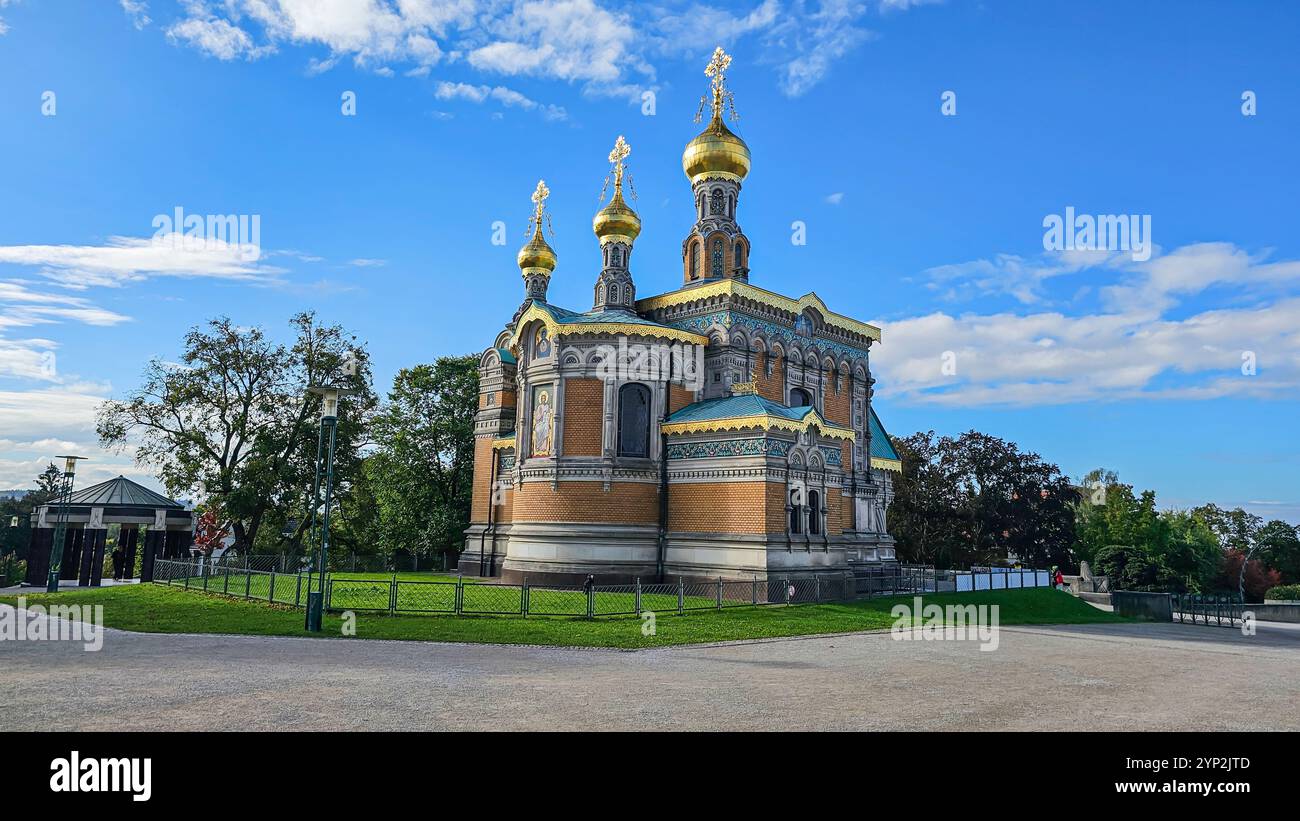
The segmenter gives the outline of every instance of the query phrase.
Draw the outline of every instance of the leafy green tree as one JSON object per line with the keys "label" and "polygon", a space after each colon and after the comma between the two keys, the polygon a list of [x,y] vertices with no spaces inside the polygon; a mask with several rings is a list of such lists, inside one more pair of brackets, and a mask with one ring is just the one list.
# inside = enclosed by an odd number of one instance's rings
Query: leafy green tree
{"label": "leafy green tree", "polygon": [[1235,549],[1246,550],[1254,546],[1263,521],[1261,517],[1248,513],[1239,507],[1231,510],[1224,510],[1211,502],[1192,509],[1192,513],[1206,523],[1215,535],[1224,551]]}
{"label": "leafy green tree", "polygon": [[431,365],[420,365],[398,372],[386,403],[375,418],[374,437],[377,449],[366,461],[366,476],[377,507],[377,530],[382,552],[391,557],[402,553],[420,558],[457,550],[469,521],[474,457],[474,420],[478,399],[477,356],[441,357]]}
{"label": "leafy green tree", "polygon": [[57,498],[62,488],[62,472],[51,462],[36,478],[36,489],[17,497],[0,499],[0,556],[11,554],[19,558],[26,558],[31,536],[30,518],[35,508]]}
{"label": "leafy green tree", "polygon": [[1300,581],[1300,528],[1281,520],[1271,520],[1261,527],[1256,537],[1257,555],[1270,567],[1279,571],[1284,582],[1293,584]]}
{"label": "leafy green tree", "polygon": [[[192,329],[185,338],[184,352],[178,364],[155,358],[147,365],[142,385],[123,401],[108,401],[101,407],[96,423],[101,445],[121,450],[132,444],[137,462],[155,467],[170,493],[196,496],[219,506],[232,525],[237,550],[246,551],[256,544],[264,520],[287,518],[291,510],[300,511],[299,532],[308,526],[307,506],[314,477],[321,397],[306,392],[309,385],[333,384],[357,391],[341,405],[336,447],[336,482],[343,497],[359,465],[367,421],[377,401],[370,384],[367,352],[338,325],[319,325],[313,313],[301,313],[290,321],[297,337],[291,347],[271,341],[260,328],[244,328],[224,316]],[[344,364],[349,358],[357,364],[354,375],[344,374]]]}
{"label": "leafy green tree", "polygon": [[956,567],[1000,561],[1012,555],[1033,566],[1069,563],[1068,548],[1074,540],[1073,488],[1055,465],[1043,461],[1037,454],[1021,452],[1014,443],[971,430],[957,438],[937,437],[932,431],[894,440],[903,462],[903,472],[895,484],[895,497],[888,512],[901,557],[942,567]]}

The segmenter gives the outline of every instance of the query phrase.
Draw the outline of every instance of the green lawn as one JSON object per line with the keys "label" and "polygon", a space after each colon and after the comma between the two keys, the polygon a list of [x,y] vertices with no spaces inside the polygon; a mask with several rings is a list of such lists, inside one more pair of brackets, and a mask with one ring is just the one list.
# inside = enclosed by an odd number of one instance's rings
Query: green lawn
{"label": "green lawn", "polygon": [[[357,638],[629,648],[887,629],[894,623],[889,610],[900,601],[910,603],[910,596],[830,604],[752,607],[658,615],[655,636],[642,635],[642,620],[633,616],[590,620],[560,617],[474,616],[356,614]],[[306,636],[303,610],[262,602],[238,600],[153,584],[27,595],[27,604],[103,604],[105,624],[110,627],[143,632]],[[1001,625],[1126,622],[1060,591],[1041,589],[932,594],[924,596],[925,604],[999,604]],[[343,621],[340,615],[326,614],[322,637],[340,637]],[[16,596],[0,597],[0,602],[15,604]]]}

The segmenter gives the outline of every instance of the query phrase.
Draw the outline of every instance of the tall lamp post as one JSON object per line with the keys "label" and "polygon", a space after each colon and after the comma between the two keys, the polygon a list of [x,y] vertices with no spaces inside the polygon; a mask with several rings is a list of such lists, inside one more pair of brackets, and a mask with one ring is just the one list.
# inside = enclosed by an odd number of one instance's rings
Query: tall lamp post
{"label": "tall lamp post", "polygon": [[[309,569],[306,630],[319,633],[322,628],[323,607],[326,588],[330,517],[339,398],[357,391],[333,386],[314,386],[308,388],[308,392],[322,396],[322,406],[315,477],[312,499],[312,531],[314,535],[322,472],[325,478],[325,491],[322,515],[318,570],[318,584],[316,592],[311,590],[312,575]],[[350,362],[345,367],[345,372],[356,372]],[[324,464],[321,459],[323,450],[326,454]]]}
{"label": "tall lamp post", "polygon": [[64,536],[69,515],[69,508],[77,461],[85,459],[86,457],[68,455],[56,457],[65,459],[65,467],[63,475],[63,482],[60,492],[60,508],[50,553],[49,570],[47,581],[47,593],[58,593],[63,549]]}

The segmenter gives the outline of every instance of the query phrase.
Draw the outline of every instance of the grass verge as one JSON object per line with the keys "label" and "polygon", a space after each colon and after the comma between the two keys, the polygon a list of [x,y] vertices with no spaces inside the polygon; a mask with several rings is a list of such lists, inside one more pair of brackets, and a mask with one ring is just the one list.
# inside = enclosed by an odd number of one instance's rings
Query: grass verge
{"label": "grass verge", "polygon": [[[904,596],[829,604],[758,607],[657,615],[655,635],[643,635],[641,618],[617,617],[592,620],[554,617],[518,617],[356,614],[356,638],[620,648],[639,648],[735,640],[784,637],[887,629],[894,623],[890,608],[901,602],[910,604],[912,596]],[[342,637],[343,617],[327,613],[322,634],[305,633],[303,610],[259,602],[252,602],[149,584],[26,595],[27,604],[102,605],[106,627],[150,633],[217,633],[258,635]],[[999,605],[1000,625],[1108,623],[1128,621],[1052,588],[927,595],[924,603]],[[5,596],[0,603],[17,605],[16,596]]]}

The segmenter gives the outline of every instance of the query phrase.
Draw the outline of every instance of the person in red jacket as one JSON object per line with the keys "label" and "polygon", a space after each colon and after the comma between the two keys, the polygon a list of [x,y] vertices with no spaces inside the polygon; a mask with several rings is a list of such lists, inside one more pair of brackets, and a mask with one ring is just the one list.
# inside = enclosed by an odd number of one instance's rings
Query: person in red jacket
{"label": "person in red jacket", "polygon": [[1060,590],[1064,590],[1064,577],[1062,572],[1058,567],[1055,573],[1054,582],[1056,589]]}

